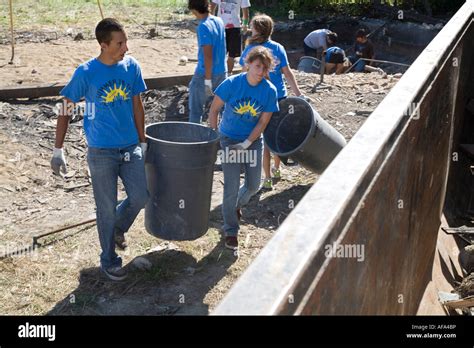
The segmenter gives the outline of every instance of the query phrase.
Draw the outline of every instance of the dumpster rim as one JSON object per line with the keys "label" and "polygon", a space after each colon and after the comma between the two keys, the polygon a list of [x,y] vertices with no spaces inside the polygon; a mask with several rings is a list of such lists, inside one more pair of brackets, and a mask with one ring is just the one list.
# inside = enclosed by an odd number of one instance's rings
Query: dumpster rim
{"label": "dumpster rim", "polygon": [[[164,121],[162,122],[156,122],[150,124],[145,127],[145,137],[154,141],[168,145],[173,146],[198,145],[205,145],[212,144],[220,140],[219,134],[217,131],[209,127],[199,124],[181,121]],[[197,126],[209,129],[216,133],[216,139],[208,141],[190,142],[183,142],[169,141],[153,137],[147,134],[147,129],[152,126],[158,125],[159,124],[184,124]]]}
{"label": "dumpster rim", "polygon": [[[313,116],[312,118],[311,116],[311,127],[310,131],[308,131],[306,136],[302,142],[293,150],[286,152],[278,152],[271,148],[268,144],[265,138],[265,131],[263,132],[263,136],[265,145],[269,148],[271,152],[279,156],[284,157],[290,157],[294,154],[298,152],[304,144],[306,144],[307,140],[312,136],[314,129],[316,125],[314,117],[314,112],[316,111],[309,102],[306,101],[301,98],[291,96],[286,98],[279,102],[279,104],[291,99],[300,101],[309,106],[312,112]],[[279,113],[281,111],[281,107],[280,109]]]}

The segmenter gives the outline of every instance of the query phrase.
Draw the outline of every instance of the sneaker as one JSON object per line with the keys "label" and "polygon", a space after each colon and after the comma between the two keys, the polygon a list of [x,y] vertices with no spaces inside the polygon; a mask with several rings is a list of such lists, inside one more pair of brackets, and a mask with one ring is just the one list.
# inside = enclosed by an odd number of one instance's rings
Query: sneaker
{"label": "sneaker", "polygon": [[126,279],[128,274],[126,270],[120,266],[113,266],[102,270],[107,277],[112,280],[117,281],[121,281],[125,279]]}
{"label": "sneaker", "polygon": [[120,233],[122,232],[116,230],[115,232],[115,236],[114,238],[116,246],[121,250],[125,250],[127,247],[127,245],[124,233]]}
{"label": "sneaker", "polygon": [[271,178],[267,178],[269,179],[264,179],[264,184],[263,182],[262,188],[265,190],[272,190],[272,188],[273,182]]}
{"label": "sneaker", "polygon": [[274,167],[272,169],[272,174],[275,179],[281,179],[281,174],[280,169],[278,169]]}
{"label": "sneaker", "polygon": [[232,250],[237,250],[238,248],[238,240],[236,236],[227,236],[225,239],[225,247]]}

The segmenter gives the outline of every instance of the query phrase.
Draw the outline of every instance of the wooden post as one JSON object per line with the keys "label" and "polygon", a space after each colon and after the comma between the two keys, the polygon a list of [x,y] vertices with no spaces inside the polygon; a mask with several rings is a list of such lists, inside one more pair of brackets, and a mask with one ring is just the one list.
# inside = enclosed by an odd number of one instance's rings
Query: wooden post
{"label": "wooden post", "polygon": [[100,2],[100,0],[97,0],[97,1],[99,8],[102,20],[103,18],[104,20],[104,17],[102,9]]}
{"label": "wooden post", "polygon": [[324,83],[325,67],[326,62],[325,60],[326,52],[327,51],[323,50],[321,59],[320,76],[320,83],[318,84],[322,85]]}
{"label": "wooden post", "polygon": [[12,1],[14,0],[9,0],[10,16],[10,22],[11,38],[11,42],[12,52],[11,59],[9,63],[9,64],[13,64],[14,56],[14,38],[13,19],[13,8]]}

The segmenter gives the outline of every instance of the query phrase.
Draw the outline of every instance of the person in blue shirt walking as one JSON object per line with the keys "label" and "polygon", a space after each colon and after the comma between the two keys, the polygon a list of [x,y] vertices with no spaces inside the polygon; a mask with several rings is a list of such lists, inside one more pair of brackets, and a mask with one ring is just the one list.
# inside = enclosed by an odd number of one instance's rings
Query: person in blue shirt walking
{"label": "person in blue shirt walking", "polygon": [[[246,59],[247,72],[242,73],[228,78],[216,89],[214,99],[210,109],[209,118],[210,128],[217,129],[218,123],[218,113],[224,107],[222,118],[219,128],[222,153],[221,159],[224,176],[224,188],[222,210],[224,222],[223,228],[225,235],[225,247],[234,250],[238,248],[238,234],[241,209],[260,188],[261,176],[262,149],[263,145],[261,136],[267,125],[273,113],[279,111],[276,87],[265,78],[274,67],[273,55],[268,49],[262,46],[257,46],[248,52]],[[240,173],[242,164],[245,169],[245,183],[240,187]]]}
{"label": "person in blue shirt walking", "polygon": [[198,63],[193,77],[189,86],[189,121],[195,123],[201,123],[207,99],[211,97],[215,88],[225,79],[227,74],[226,55],[225,29],[223,20],[209,13],[209,0],[188,0],[188,7],[199,21],[197,29],[198,51]]}
{"label": "person in blue shirt walking", "polygon": [[[289,66],[287,55],[284,47],[280,44],[272,40],[271,36],[273,32],[274,24],[272,18],[267,15],[259,14],[252,18],[250,25],[252,32],[252,36],[249,40],[249,44],[244,51],[240,59],[240,64],[245,71],[246,68],[245,59],[249,52],[255,47],[260,45],[269,49],[273,56],[275,63],[275,69],[269,72],[270,81],[274,84],[277,90],[279,100],[286,98],[288,94],[283,78],[284,75],[293,92],[297,96],[302,96],[293,73]],[[263,186],[266,189],[272,189],[272,173],[275,178],[280,178],[280,160],[278,156],[274,155],[274,167],[270,173],[271,159],[271,152],[265,145],[263,159],[263,167],[265,175]]]}
{"label": "person in blue shirt walking", "polygon": [[[124,280],[128,274],[122,266],[122,261],[115,251],[115,243],[121,250],[126,247],[124,235],[148,200],[144,163],[144,159],[146,148],[144,110],[140,94],[147,89],[138,62],[130,56],[124,55],[128,51],[126,34],[122,25],[116,19],[106,18],[99,22],[95,30],[95,34],[101,48],[100,55],[82,64],[76,69],[72,78],[59,94],[65,97],[62,111],[57,122],[55,145],[51,162],[52,170],[58,175],[67,171],[63,145],[73,105],[85,97],[86,105],[84,119],[84,128],[88,146],[87,159],[91,175],[94,198],[96,204],[97,226],[102,252],[100,256],[101,270],[112,280]],[[120,176],[128,197],[117,206],[117,184]]]}

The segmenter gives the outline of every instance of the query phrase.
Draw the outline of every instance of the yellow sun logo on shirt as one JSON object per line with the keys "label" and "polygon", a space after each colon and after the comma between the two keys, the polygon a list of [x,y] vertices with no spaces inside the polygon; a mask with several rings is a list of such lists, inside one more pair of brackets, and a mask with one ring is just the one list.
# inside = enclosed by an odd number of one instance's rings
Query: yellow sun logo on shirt
{"label": "yellow sun logo on shirt", "polygon": [[252,105],[250,101],[246,101],[248,102],[241,103],[240,102],[238,106],[234,107],[234,112],[240,115],[250,114],[253,118],[258,116],[259,107],[255,108],[256,103],[255,101]]}
{"label": "yellow sun logo on shirt", "polygon": [[129,91],[128,91],[126,86],[122,86],[122,83],[119,87],[115,84],[114,83],[114,87],[109,87],[108,90],[104,88],[103,93],[106,94],[102,96],[102,102],[108,104],[106,103],[111,103],[119,99],[126,100],[130,99],[129,98]]}

